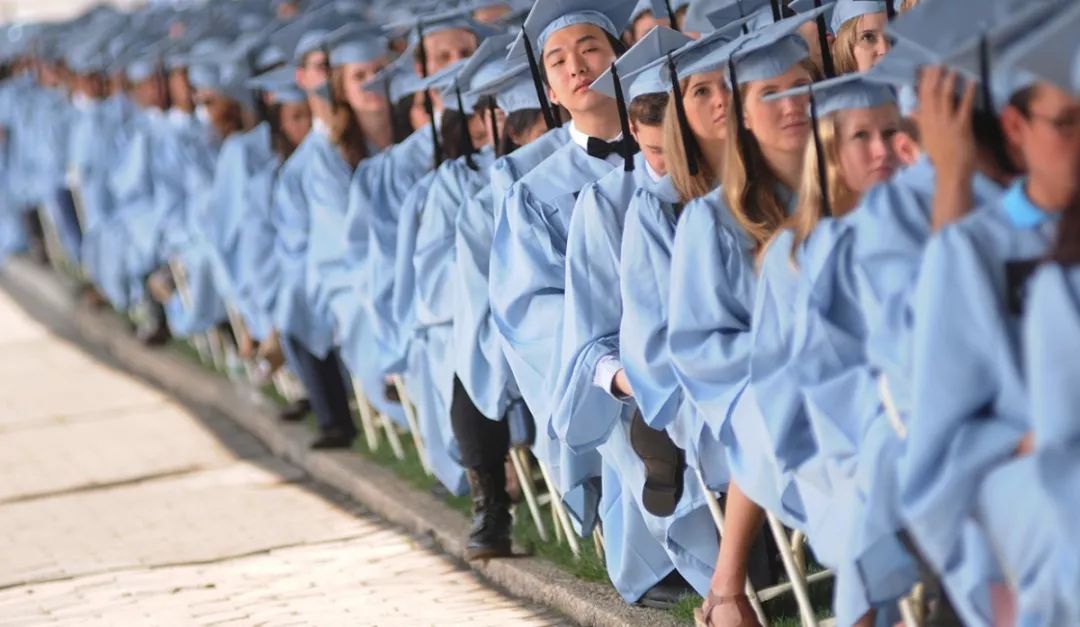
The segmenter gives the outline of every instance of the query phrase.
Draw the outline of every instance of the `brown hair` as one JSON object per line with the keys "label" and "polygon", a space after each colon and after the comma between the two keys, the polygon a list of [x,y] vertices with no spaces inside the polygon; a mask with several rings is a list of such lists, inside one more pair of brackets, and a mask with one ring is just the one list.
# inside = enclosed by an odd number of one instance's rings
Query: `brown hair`
{"label": "brown hair", "polygon": [[[725,142],[721,181],[722,192],[726,203],[736,221],[753,241],[755,253],[763,247],[787,219],[787,210],[776,194],[776,186],[781,184],[778,178],[768,165],[757,141],[750,132],[739,133],[737,116],[731,114],[727,119],[727,136],[729,140]],[[819,79],[819,73],[815,65],[808,59],[804,59],[798,64],[808,71],[813,80]],[[747,156],[750,161],[753,178],[748,177]],[[744,88],[741,92],[744,103],[746,92]]]}
{"label": "brown hair", "polygon": [[899,12],[902,13],[907,11],[915,7],[920,4],[921,0],[903,0],[899,8]]}
{"label": "brown hair", "polygon": [[332,144],[337,148],[340,155],[352,168],[356,168],[360,161],[367,157],[367,148],[362,129],[351,107],[344,98],[344,74],[340,68],[333,68],[330,73],[330,84],[332,88],[331,121],[329,128],[329,137]]}
{"label": "brown hair", "polygon": [[[676,110],[676,102],[674,97],[669,97],[663,117],[663,147],[665,163],[673,185],[682,203],[704,196],[717,186],[718,181],[714,172],[705,162],[699,146],[695,143],[689,148],[684,144],[682,131]],[[687,150],[692,150],[696,161],[699,165],[697,175],[690,175]],[[684,93],[689,83],[689,78],[680,81],[681,93]]]}
{"label": "brown hair", "polygon": [[1076,198],[1064,211],[1060,219],[1054,244],[1048,258],[1052,262],[1068,266],[1080,264],[1080,198]]}
{"label": "brown hair", "polygon": [[661,126],[665,117],[665,111],[669,98],[668,93],[647,93],[634,98],[629,104],[627,113],[630,119],[638,124],[653,127]]}

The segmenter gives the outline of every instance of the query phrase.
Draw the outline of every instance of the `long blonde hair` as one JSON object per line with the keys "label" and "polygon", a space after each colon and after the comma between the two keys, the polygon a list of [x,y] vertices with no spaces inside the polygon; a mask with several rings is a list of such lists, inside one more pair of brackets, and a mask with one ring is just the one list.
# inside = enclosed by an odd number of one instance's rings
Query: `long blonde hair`
{"label": "long blonde hair", "polygon": [[[716,175],[706,162],[700,148],[696,143],[691,148],[698,165],[698,174],[690,175],[687,152],[676,109],[677,105],[674,94],[669,97],[665,110],[662,129],[664,158],[668,173],[682,203],[704,196],[714,189],[718,183]],[[685,94],[690,78],[680,80],[680,93]]]}
{"label": "long blonde hair", "polygon": [[834,65],[837,74],[846,74],[858,72],[858,63],[854,51],[857,42],[859,25],[861,21],[861,15],[843,23],[836,32],[831,48]]}
{"label": "long blonde hair", "polygon": [[[767,162],[756,139],[748,130],[739,128],[739,116],[729,115],[727,119],[727,139],[724,149],[721,183],[724,199],[734,218],[754,243],[754,254],[760,251],[787,219],[787,209],[776,193],[776,186],[782,184]],[[810,73],[812,80],[818,80],[820,74],[811,60],[805,59],[799,64]],[[749,157],[753,178],[748,177],[746,158]],[[745,110],[746,94],[745,88],[741,88],[740,92]]]}

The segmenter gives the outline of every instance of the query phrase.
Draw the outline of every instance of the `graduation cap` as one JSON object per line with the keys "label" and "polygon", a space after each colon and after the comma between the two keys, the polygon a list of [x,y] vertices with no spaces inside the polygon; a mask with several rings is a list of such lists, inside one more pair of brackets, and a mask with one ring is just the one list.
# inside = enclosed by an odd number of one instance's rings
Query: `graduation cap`
{"label": "graduation cap", "polygon": [[763,101],[773,101],[803,95],[808,96],[812,135],[817,157],[817,174],[821,191],[823,215],[832,215],[831,200],[828,195],[827,168],[818,122],[822,117],[839,111],[874,108],[897,101],[895,93],[891,88],[878,82],[868,81],[863,73],[854,73],[792,89],[764,97]]}
{"label": "graduation cap", "polygon": [[1075,95],[1080,95],[1080,38],[1076,37],[1080,29],[1080,4],[1074,3],[1014,46],[1005,56],[1001,65],[1024,71]]}
{"label": "graduation cap", "polygon": [[268,94],[274,103],[298,103],[307,101],[307,95],[295,82],[295,67],[285,66],[258,75],[250,78],[244,83],[248,88]]}
{"label": "graduation cap", "polygon": [[[837,33],[842,25],[849,21],[868,14],[883,13],[891,20],[895,15],[894,2],[883,0],[836,0],[830,10],[826,12],[825,19],[829,24],[829,28],[832,33]],[[798,12],[804,12],[820,6],[820,0],[792,0],[789,7]]]}
{"label": "graduation cap", "polygon": [[384,57],[388,54],[389,42],[384,36],[381,28],[373,25],[361,23],[350,23],[328,34],[323,44],[328,48],[328,56],[332,66],[339,66],[351,63],[367,63]]}
{"label": "graduation cap", "polygon": [[[507,115],[523,110],[541,108],[532,82],[528,64],[524,62],[515,63],[506,61],[498,74],[485,80],[477,77],[467,95],[468,98],[478,100],[485,97],[493,97],[497,108]],[[490,108],[491,129],[494,134],[492,140],[495,145],[499,145],[497,118],[495,110]]]}
{"label": "graduation cap", "polygon": [[[943,65],[957,70],[968,79],[979,83],[988,110],[999,111],[1005,107],[1012,95],[1038,82],[1036,75],[1005,62],[999,63],[994,60],[1008,56],[1012,50],[1023,44],[1042,41],[1043,28],[1060,20],[1060,5],[1034,3],[1015,13],[1010,19],[987,30],[978,38],[959,48],[943,59]],[[1063,55],[1064,59],[1068,60],[1068,55]]]}
{"label": "graduation cap", "polygon": [[[591,84],[590,88],[616,100],[622,131],[625,138],[631,137],[629,121],[626,103],[641,95],[648,93],[660,93],[668,91],[659,81],[650,80],[651,74],[641,72],[645,67],[669,53],[681,48],[694,40],[674,30],[660,25],[651,30],[613,63],[611,67],[603,73]],[[634,169],[632,147],[629,142],[624,142],[625,149],[623,153],[625,171],[629,172]],[[640,75],[641,80],[635,80]]]}
{"label": "graduation cap", "polygon": [[537,59],[537,53],[542,54],[545,42],[553,33],[573,25],[588,24],[596,26],[617,40],[626,27],[634,7],[633,0],[537,0],[527,17],[508,55],[508,59],[516,59],[524,55],[528,62],[545,121],[550,130],[557,126],[552,108],[547,100]]}

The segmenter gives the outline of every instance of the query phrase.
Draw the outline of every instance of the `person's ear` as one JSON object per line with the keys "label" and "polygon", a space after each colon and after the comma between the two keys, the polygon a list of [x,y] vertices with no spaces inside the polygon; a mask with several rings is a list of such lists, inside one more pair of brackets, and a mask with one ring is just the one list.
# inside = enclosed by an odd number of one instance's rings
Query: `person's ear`
{"label": "person's ear", "polygon": [[1024,133],[1027,123],[1026,117],[1018,108],[1012,105],[1007,105],[1002,112],[1000,116],[1000,122],[1002,130],[1008,145],[1013,146],[1020,146],[1023,139]]}
{"label": "person's ear", "polygon": [[548,99],[552,106],[558,106],[561,104],[558,100],[554,91],[550,86],[545,86]]}
{"label": "person's ear", "polygon": [[636,142],[640,143],[639,138],[639,127],[638,123],[634,120],[630,118],[629,123],[630,132]]}

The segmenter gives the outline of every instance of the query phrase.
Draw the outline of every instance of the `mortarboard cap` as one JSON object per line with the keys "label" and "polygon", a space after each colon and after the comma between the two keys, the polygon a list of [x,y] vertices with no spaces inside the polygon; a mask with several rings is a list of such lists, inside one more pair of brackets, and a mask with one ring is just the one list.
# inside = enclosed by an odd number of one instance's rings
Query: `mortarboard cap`
{"label": "mortarboard cap", "polygon": [[496,106],[507,115],[517,111],[529,109],[541,109],[530,75],[527,63],[519,62],[485,83],[476,85],[469,93],[469,97],[477,100],[485,96],[495,96]]}
{"label": "mortarboard cap", "polygon": [[[620,78],[627,102],[646,93],[666,92],[669,88],[658,80],[649,80],[649,75],[655,76],[658,72],[644,73],[641,71],[666,55],[682,48],[694,40],[670,28],[662,26],[656,26],[617,60],[615,64],[615,69]],[[615,83],[610,67],[594,81],[590,88],[612,98],[616,98]]]}
{"label": "mortarboard cap", "polygon": [[[634,7],[634,0],[537,0],[526,18],[522,30],[534,52],[540,55],[547,40],[553,32],[578,24],[591,24],[600,28],[616,39],[620,37],[627,26]],[[519,37],[510,51],[509,57],[518,57],[526,53],[524,39]]]}
{"label": "mortarboard cap", "polygon": [[1007,54],[1001,65],[1025,71],[1041,80],[1052,84],[1075,95],[1080,96],[1080,38],[1076,37],[1080,29],[1080,4],[1074,3],[1021,41]]}

